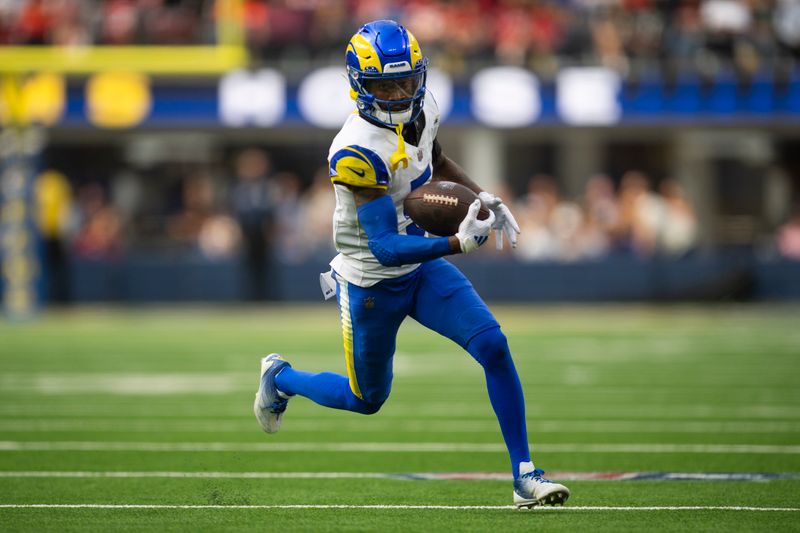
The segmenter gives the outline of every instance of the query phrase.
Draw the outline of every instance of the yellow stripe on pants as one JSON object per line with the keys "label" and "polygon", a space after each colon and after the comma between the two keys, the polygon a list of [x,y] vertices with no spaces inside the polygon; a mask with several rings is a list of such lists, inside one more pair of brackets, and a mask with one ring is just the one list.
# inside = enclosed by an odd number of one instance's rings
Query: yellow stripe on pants
{"label": "yellow stripe on pants", "polygon": [[351,390],[359,399],[363,399],[356,377],[354,362],[353,345],[353,333],[352,322],[350,312],[348,288],[348,282],[344,280],[340,280],[337,275],[337,279],[340,289],[340,305],[342,328],[343,339],[346,362],[347,373]]}

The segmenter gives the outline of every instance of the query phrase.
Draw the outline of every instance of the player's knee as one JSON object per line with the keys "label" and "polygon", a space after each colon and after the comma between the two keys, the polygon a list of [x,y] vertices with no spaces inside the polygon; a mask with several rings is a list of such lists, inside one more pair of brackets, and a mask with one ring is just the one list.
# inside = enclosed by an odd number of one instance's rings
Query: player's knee
{"label": "player's knee", "polygon": [[388,397],[388,393],[383,393],[380,391],[372,391],[362,393],[361,398],[351,393],[348,409],[361,414],[369,415],[377,413],[385,402]]}
{"label": "player's knee", "polygon": [[505,364],[510,358],[510,352],[507,339],[498,326],[484,331],[480,333],[471,339],[468,345],[468,351],[483,367],[487,368]]}
{"label": "player's knee", "polygon": [[374,414],[378,412],[382,406],[385,400],[383,401],[372,402],[362,401],[361,403],[361,407],[359,411],[361,414],[370,415]]}
{"label": "player's knee", "polygon": [[372,395],[365,395],[361,398],[356,398],[355,407],[355,411],[361,414],[370,415],[377,413],[380,409],[386,400],[386,396]]}

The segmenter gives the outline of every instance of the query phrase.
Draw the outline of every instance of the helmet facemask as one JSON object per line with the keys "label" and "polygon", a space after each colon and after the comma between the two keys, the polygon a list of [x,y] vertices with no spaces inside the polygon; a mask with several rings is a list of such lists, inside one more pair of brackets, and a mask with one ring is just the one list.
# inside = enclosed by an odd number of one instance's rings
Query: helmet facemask
{"label": "helmet facemask", "polygon": [[392,127],[402,124],[413,122],[419,116],[425,94],[426,70],[427,64],[424,62],[411,72],[407,71],[387,74],[363,72],[353,68],[348,68],[352,85],[356,93],[356,102],[360,112],[385,125]]}

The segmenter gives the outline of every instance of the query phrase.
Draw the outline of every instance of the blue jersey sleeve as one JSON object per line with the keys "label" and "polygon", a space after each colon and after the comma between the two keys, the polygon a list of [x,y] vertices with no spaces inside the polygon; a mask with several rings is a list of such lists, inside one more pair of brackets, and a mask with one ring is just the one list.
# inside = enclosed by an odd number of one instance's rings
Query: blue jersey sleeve
{"label": "blue jersey sleeve", "polygon": [[451,254],[449,239],[445,237],[428,238],[423,236],[405,235],[399,235],[398,230],[395,206],[389,196],[384,195],[363,205],[358,208],[358,218],[368,237],[368,245],[370,250],[383,266],[397,266],[422,262],[434,259]]}

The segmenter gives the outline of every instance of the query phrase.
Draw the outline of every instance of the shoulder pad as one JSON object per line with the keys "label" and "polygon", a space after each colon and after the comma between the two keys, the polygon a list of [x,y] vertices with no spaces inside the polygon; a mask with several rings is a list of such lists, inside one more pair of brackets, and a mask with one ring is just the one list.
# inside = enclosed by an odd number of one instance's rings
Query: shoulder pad
{"label": "shoulder pad", "polygon": [[376,153],[368,149],[355,145],[351,145],[340,149],[331,157],[329,171],[332,182],[361,187],[387,189],[389,181],[389,173],[385,163]]}

